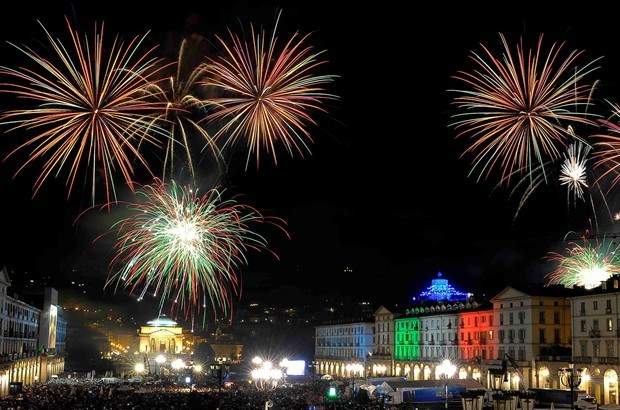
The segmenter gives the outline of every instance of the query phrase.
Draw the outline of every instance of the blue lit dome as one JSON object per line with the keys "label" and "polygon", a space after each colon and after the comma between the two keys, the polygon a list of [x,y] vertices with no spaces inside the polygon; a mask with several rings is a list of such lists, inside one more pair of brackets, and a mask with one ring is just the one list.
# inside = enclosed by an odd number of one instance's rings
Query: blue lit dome
{"label": "blue lit dome", "polygon": [[425,291],[420,293],[420,299],[427,301],[433,301],[437,302],[442,301],[466,301],[471,295],[470,293],[458,291],[449,283],[447,279],[442,278],[442,273],[438,271],[437,278],[431,280],[431,284]]}
{"label": "blue lit dome", "polygon": [[173,327],[177,326],[177,322],[166,317],[158,317],[158,318],[151,320],[147,322],[147,325],[157,327]]}

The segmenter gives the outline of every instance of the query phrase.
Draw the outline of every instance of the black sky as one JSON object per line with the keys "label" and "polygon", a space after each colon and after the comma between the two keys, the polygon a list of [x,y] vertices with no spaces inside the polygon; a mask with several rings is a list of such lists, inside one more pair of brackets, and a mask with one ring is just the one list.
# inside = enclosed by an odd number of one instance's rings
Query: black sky
{"label": "black sky", "polygon": [[[14,2],[0,17],[0,39],[35,44],[42,36],[36,18],[64,36],[63,17],[67,14],[79,27],[90,30],[93,22],[105,20],[108,33],[118,31],[132,35],[151,29],[150,42],[162,44],[160,54],[169,56],[184,33],[217,34],[250,22],[271,26],[280,7],[284,10],[279,33],[283,36],[297,30],[314,32],[312,40],[317,47],[328,49],[326,71],[340,76],[333,89],[342,99],[330,104],[330,115],[321,117],[311,158],[289,160],[283,154],[277,167],[265,161],[260,170],[244,170],[243,154],[232,155],[229,173],[219,182],[265,212],[288,220],[292,240],[275,239],[271,242],[281,261],[266,255],[252,257],[250,267],[243,272],[245,301],[264,298],[272,291],[295,288],[307,295],[330,293],[377,299],[383,288],[385,297],[402,299],[413,294],[440,269],[463,288],[489,291],[512,281],[539,280],[545,269],[540,260],[570,229],[581,229],[589,224],[581,212],[568,212],[562,191],[537,196],[514,223],[512,217],[516,204],[503,190],[491,195],[492,183],[476,184],[466,177],[468,162],[458,158],[465,145],[447,126],[452,111],[448,89],[458,85],[449,77],[458,69],[468,67],[467,52],[482,41],[497,48],[498,31],[533,44],[542,31],[548,41],[566,41],[569,48],[586,49],[588,58],[605,56],[597,76],[601,79],[599,97],[620,101],[620,55],[617,16],[591,4],[576,11],[568,7],[516,4],[507,12],[496,6],[470,4],[455,6],[443,2],[407,9],[402,2],[353,3],[328,1],[294,2],[121,1],[89,2],[49,1],[36,6],[29,2]],[[64,180],[53,181],[31,201],[32,172],[11,179],[20,161],[10,158],[0,165],[0,205],[2,212],[0,263],[50,274],[62,281],[76,275],[87,278],[96,288],[103,285],[110,253],[108,242],[92,243],[114,216],[92,214],[74,226],[75,216],[88,205],[88,192],[77,190],[69,202],[64,199]],[[13,64],[17,61],[15,51],[4,44],[0,48],[0,64]],[[5,133],[0,140],[0,149],[5,152],[21,140],[19,135]],[[353,267],[353,274],[343,272],[345,266]]]}

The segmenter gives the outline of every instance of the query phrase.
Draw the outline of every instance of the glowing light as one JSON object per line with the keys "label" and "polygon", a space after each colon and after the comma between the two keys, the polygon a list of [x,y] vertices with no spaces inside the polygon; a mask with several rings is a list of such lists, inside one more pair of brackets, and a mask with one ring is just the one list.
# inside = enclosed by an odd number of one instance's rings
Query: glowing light
{"label": "glowing light", "polygon": [[198,364],[199,365],[194,365],[193,368],[194,372],[199,373],[203,371],[202,366]]}
{"label": "glowing light", "polygon": [[134,366],[134,371],[139,374],[144,372],[145,370],[145,365],[142,363],[136,363]]}
{"label": "glowing light", "polygon": [[591,87],[586,81],[586,77],[598,68],[593,65],[597,60],[577,66],[577,62],[582,52],[572,51],[563,59],[561,55],[563,46],[554,44],[544,52],[541,35],[535,50],[527,50],[521,41],[516,47],[516,53],[512,50],[504,36],[499,34],[504,52],[499,56],[482,44],[483,53],[471,52],[471,59],[475,66],[470,72],[460,71],[454,76],[466,86],[461,90],[454,90],[458,95],[453,101],[459,110],[452,125],[458,132],[458,136],[469,136],[472,142],[464,153],[473,155],[473,163],[470,174],[478,173],[478,180],[487,178],[496,168],[501,172],[500,183],[508,183],[516,173],[529,174],[535,168],[560,157],[560,151],[570,139],[562,122],[594,124],[584,109],[589,103]]}
{"label": "glowing light", "polygon": [[252,359],[252,363],[255,365],[259,365],[262,364],[263,361],[261,357],[256,356]]}
{"label": "glowing light", "polygon": [[160,354],[155,359],[156,363],[157,363],[161,365],[165,363],[166,362],[166,358],[165,356]]}
{"label": "glowing light", "polygon": [[448,359],[444,359],[437,367],[437,372],[441,377],[448,378],[452,378],[456,372],[457,371],[457,367]]}
{"label": "glowing light", "polygon": [[171,362],[171,366],[174,370],[178,370],[182,369],[186,367],[185,362],[181,359],[176,359]]}

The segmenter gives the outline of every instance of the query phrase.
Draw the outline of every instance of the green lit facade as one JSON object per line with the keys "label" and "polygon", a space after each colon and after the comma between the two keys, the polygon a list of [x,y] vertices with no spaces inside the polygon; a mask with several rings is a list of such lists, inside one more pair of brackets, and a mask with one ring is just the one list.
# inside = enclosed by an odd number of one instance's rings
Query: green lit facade
{"label": "green lit facade", "polygon": [[403,318],[398,318],[394,320],[395,334],[395,341],[394,356],[395,360],[416,360],[420,358],[421,354],[421,350],[420,346],[421,338],[420,319],[417,317],[405,317]]}

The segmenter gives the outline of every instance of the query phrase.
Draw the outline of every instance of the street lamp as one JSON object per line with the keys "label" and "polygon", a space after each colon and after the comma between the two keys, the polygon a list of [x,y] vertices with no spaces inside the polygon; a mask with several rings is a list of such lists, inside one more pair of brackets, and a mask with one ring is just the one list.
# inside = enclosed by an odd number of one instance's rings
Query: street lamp
{"label": "street lamp", "polygon": [[134,371],[138,374],[140,374],[144,372],[145,370],[145,366],[143,363],[139,362],[140,363],[136,363],[134,367]]}
{"label": "street lamp", "polygon": [[181,359],[176,359],[171,362],[171,366],[174,370],[178,370],[182,369],[186,367],[184,361]]}
{"label": "street lamp", "polygon": [[165,356],[160,354],[155,359],[156,363],[160,364],[158,365],[163,365],[166,361],[166,360]]}
{"label": "street lamp", "polygon": [[445,380],[445,400],[444,402],[446,410],[448,407],[448,380],[453,377],[457,369],[455,365],[448,359],[445,359],[438,365],[437,370],[441,378]]}
{"label": "street lamp", "polygon": [[197,364],[193,366],[193,371],[197,373],[201,373],[203,369],[202,366],[203,365]]}
{"label": "street lamp", "polygon": [[573,363],[569,363],[569,368],[561,368],[558,370],[558,374],[561,384],[570,389],[571,393],[571,407],[572,409],[576,408],[574,402],[575,402],[574,391],[582,382],[582,374],[583,369],[575,369]]}

